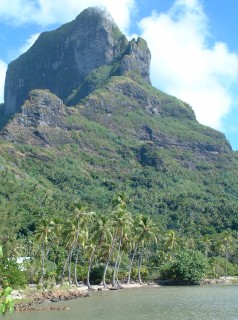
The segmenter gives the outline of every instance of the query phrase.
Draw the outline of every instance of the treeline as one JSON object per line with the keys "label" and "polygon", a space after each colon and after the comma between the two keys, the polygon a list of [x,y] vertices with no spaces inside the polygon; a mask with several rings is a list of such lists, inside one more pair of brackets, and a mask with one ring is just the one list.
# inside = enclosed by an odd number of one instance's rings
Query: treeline
{"label": "treeline", "polygon": [[[33,233],[22,238],[12,237],[1,234],[1,238],[4,254],[0,267],[0,281],[3,286],[10,285],[14,287],[23,286],[29,283],[37,283],[42,287],[65,281],[79,285],[82,281],[90,288],[92,284],[101,284],[105,287],[110,283],[114,287],[123,282],[154,280],[160,278],[178,280],[184,280],[190,283],[195,283],[204,277],[216,278],[220,276],[233,275],[238,275],[237,258],[237,233],[227,230],[221,233],[210,235],[193,237],[171,230],[164,230],[160,225],[159,221],[154,221],[151,216],[142,214],[134,215],[128,211],[126,197],[123,192],[114,196],[112,200],[111,213],[95,213],[80,202],[72,204],[68,210],[69,214],[65,218],[54,216],[41,217]],[[17,261],[17,257],[25,257],[23,264],[19,265]]]}

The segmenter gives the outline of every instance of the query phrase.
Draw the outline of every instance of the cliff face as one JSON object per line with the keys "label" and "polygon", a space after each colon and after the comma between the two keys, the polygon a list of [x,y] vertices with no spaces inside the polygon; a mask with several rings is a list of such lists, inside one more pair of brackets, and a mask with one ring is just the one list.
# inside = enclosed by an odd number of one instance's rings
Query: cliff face
{"label": "cliff face", "polygon": [[143,40],[129,42],[119,29],[108,12],[100,8],[88,8],[81,13],[75,20],[62,26],[54,31],[42,33],[31,48],[17,59],[9,64],[6,76],[5,89],[5,114],[12,114],[18,111],[26,98],[30,90],[35,89],[48,89],[59,97],[64,100],[70,95],[73,90],[77,90],[88,74],[95,69],[105,65],[106,66],[116,63],[120,66],[114,72],[121,74],[131,71],[138,73],[143,77],[145,81],[150,82],[149,76],[150,54],[149,50],[146,44]]}
{"label": "cliff face", "polygon": [[21,109],[21,112],[16,114],[15,116],[3,130],[0,135],[5,140],[16,143],[26,143],[37,146],[58,145],[70,142],[71,141],[68,136],[67,129],[65,122],[65,118],[68,114],[67,108],[63,104],[62,100],[47,90],[32,90],[29,94],[27,99]]}
{"label": "cliff face", "polygon": [[[64,105],[78,105],[77,118],[81,115],[106,127],[120,136],[131,137],[137,141],[149,142],[154,145],[142,145],[135,151],[141,164],[149,163],[148,155],[152,149],[156,150],[162,148],[188,151],[195,153],[200,159],[212,157],[216,154],[226,153],[231,151],[230,145],[222,134],[198,124],[193,111],[189,105],[175,98],[160,92],[150,85],[150,61],[151,55],[145,40],[141,38],[128,41],[118,28],[110,15],[106,10],[99,8],[87,8],[75,20],[62,26],[54,31],[43,33],[30,49],[9,65],[7,72],[5,87],[5,115],[10,115],[22,109],[5,128],[1,137],[10,141],[44,145],[55,145],[72,142],[69,132],[73,128],[64,124],[71,110]],[[134,111],[132,121],[127,122],[127,114]],[[133,120],[141,113],[145,114],[138,122]]]}

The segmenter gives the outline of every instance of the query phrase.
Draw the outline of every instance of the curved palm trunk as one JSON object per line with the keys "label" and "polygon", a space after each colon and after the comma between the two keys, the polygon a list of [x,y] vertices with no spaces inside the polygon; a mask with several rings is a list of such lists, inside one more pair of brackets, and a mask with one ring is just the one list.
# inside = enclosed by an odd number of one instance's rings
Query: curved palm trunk
{"label": "curved palm trunk", "polygon": [[118,285],[119,282],[118,277],[120,266],[121,261],[123,253],[122,251],[122,253],[119,257],[119,258],[116,271],[116,282]]}
{"label": "curved palm trunk", "polygon": [[138,267],[138,280],[140,285],[144,284],[142,283],[141,274],[141,267],[143,255],[143,248],[142,246],[141,251]]}
{"label": "curved palm trunk", "polygon": [[68,281],[70,285],[71,282],[71,273],[72,261],[72,257],[74,249],[74,246],[73,246],[70,251],[69,253],[68,262]]}
{"label": "curved palm trunk", "polygon": [[95,254],[96,248],[94,248],[92,252],[90,257],[88,269],[87,276],[87,284],[89,290],[91,288],[90,281],[90,274],[92,266],[93,260]]}
{"label": "curved palm trunk", "polygon": [[225,280],[227,278],[228,264],[229,255],[228,248],[228,244],[226,241],[226,247],[225,258],[226,256],[225,265]]}
{"label": "curved palm trunk", "polygon": [[78,286],[77,275],[77,266],[79,257],[79,253],[80,253],[79,247],[78,246],[76,257],[74,269],[74,277],[75,285]]}
{"label": "curved palm trunk", "polygon": [[122,241],[122,237],[120,237],[119,245],[118,248],[118,252],[117,257],[115,263],[112,282],[112,287],[115,287],[116,285],[116,277],[118,265],[119,264],[120,250]]}
{"label": "curved palm trunk", "polygon": [[106,288],[106,275],[108,268],[112,253],[113,253],[114,245],[115,245],[116,235],[114,235],[112,242],[111,248],[110,248],[107,260],[105,265],[102,281],[102,285],[103,283],[104,288]]}
{"label": "curved palm trunk", "polygon": [[136,246],[131,259],[130,262],[128,274],[128,277],[127,284],[130,284],[131,273],[134,260],[137,250],[138,246]]}
{"label": "curved palm trunk", "polygon": [[45,246],[43,241],[42,248],[42,272],[41,276],[39,280],[39,284],[42,285],[43,285],[44,278],[45,266]]}
{"label": "curved palm trunk", "polygon": [[64,276],[68,261],[69,261],[69,253],[66,258],[62,269],[61,278],[61,284],[63,282]]}

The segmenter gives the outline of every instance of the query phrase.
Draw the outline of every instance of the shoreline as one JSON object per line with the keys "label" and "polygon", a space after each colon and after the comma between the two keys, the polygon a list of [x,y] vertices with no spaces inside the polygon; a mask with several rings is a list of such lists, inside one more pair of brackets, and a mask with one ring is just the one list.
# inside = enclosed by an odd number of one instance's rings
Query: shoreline
{"label": "shoreline", "polygon": [[[14,311],[17,312],[43,311],[51,311],[70,310],[66,307],[54,306],[52,305],[59,302],[67,301],[80,298],[86,298],[91,296],[91,292],[97,292],[119,290],[123,290],[136,288],[155,287],[160,287],[160,285],[153,283],[143,283],[141,286],[138,282],[133,284],[123,284],[115,288],[110,285],[105,288],[99,285],[93,285],[90,289],[85,285],[78,287],[72,286],[66,289],[64,288],[55,288],[51,290],[38,291],[38,290],[31,289],[31,291],[17,290],[12,290],[12,296],[15,301]],[[29,302],[21,302],[21,300],[28,300],[29,298]],[[50,306],[45,306],[46,304],[50,304]],[[44,306],[40,307],[38,307],[43,304]]]}
{"label": "shoreline", "polygon": [[[122,284],[114,289],[110,284],[105,288],[99,285],[93,285],[89,290],[86,285],[82,285],[79,287],[74,286],[70,286],[67,288],[55,288],[51,290],[40,291],[32,289],[28,291],[14,290],[13,289],[12,296],[15,301],[15,305],[14,308],[15,312],[47,311],[53,311],[70,310],[67,307],[55,306],[54,307],[52,303],[67,301],[74,299],[90,297],[91,292],[99,292],[106,291],[123,290],[137,288],[154,287],[158,288],[163,286],[180,285],[185,285],[181,283],[176,283],[173,281],[165,281],[159,282],[150,282],[141,284],[137,283],[127,284]],[[238,278],[228,277],[227,278],[211,279],[205,279],[201,281],[198,285],[227,285],[238,284]],[[20,301],[25,299],[30,301],[26,302],[22,302]],[[50,304],[49,306],[45,306],[46,304]],[[45,305],[41,307],[38,305]]]}
{"label": "shoreline", "polygon": [[[39,311],[68,310],[68,307],[55,307],[51,305],[54,303],[68,301],[73,299],[90,297],[91,292],[97,292],[118,290],[148,287],[160,287],[160,285],[153,283],[145,283],[141,285],[138,283],[133,284],[124,284],[114,288],[110,285],[106,288],[102,286],[98,285],[93,285],[90,289],[85,285],[79,286],[81,287],[70,286],[67,289],[63,288],[57,288],[55,289],[42,291],[34,290],[29,291],[13,290],[12,296],[15,301],[14,311],[18,312]],[[28,300],[29,298],[29,302],[21,302],[21,300]],[[49,304],[48,303],[52,306],[45,307],[45,304]],[[38,306],[44,304],[44,307],[40,308]]]}

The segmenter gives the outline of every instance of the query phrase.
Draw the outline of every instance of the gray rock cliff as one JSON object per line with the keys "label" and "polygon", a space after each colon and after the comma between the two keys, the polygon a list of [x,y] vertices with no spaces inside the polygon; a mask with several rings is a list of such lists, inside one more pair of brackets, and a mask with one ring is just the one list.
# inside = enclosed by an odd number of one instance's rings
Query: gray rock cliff
{"label": "gray rock cliff", "polygon": [[68,23],[53,31],[42,33],[32,47],[18,58],[9,64],[6,76],[4,97],[5,99],[5,115],[13,114],[18,111],[23,104],[30,90],[37,89],[48,89],[59,97],[64,101],[70,95],[73,90],[77,90],[87,75],[95,69],[105,65],[119,64],[117,71],[119,76],[129,72],[136,73],[150,84],[149,67],[150,69],[150,53],[146,43],[143,39],[133,40],[129,42],[119,29],[108,12],[103,8],[92,7],[85,10],[73,21]]}
{"label": "gray rock cliff", "polygon": [[56,145],[69,142],[70,141],[65,121],[65,117],[68,115],[68,111],[62,100],[47,90],[31,90],[27,99],[21,109],[21,112],[16,114],[0,134],[0,137],[8,141],[20,143],[25,143],[42,146],[49,145]]}

